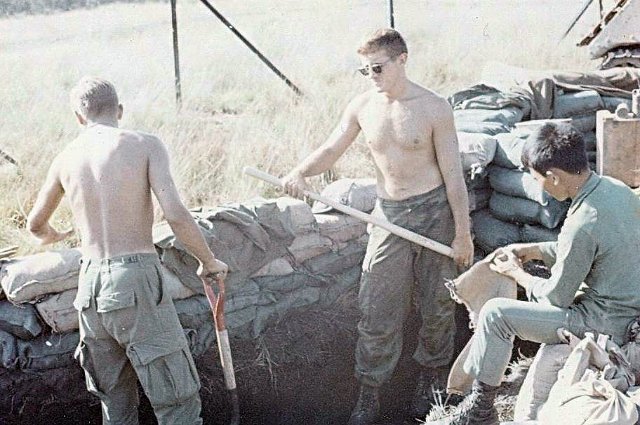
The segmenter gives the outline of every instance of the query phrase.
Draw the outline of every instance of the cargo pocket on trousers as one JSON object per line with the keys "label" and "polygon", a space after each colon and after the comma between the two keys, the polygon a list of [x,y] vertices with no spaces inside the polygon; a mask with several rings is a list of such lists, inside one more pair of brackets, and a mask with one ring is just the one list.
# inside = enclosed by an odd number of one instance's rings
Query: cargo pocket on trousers
{"label": "cargo pocket on trousers", "polygon": [[152,347],[137,346],[129,346],[129,357],[138,376],[145,393],[154,407],[170,406],[182,403],[197,394],[200,388],[200,384],[195,365],[189,351],[188,347],[184,347],[170,353],[164,354],[152,351]]}
{"label": "cargo pocket on trousers", "polygon": [[85,378],[87,389],[88,391],[102,399],[104,395],[99,389],[96,376],[94,365],[88,348],[84,342],[80,341],[80,342],[74,353],[74,357],[83,369],[85,373]]}
{"label": "cargo pocket on trousers", "polygon": [[129,307],[135,306],[135,292],[115,292],[98,296],[96,299],[97,309],[96,311],[99,313],[105,313]]}

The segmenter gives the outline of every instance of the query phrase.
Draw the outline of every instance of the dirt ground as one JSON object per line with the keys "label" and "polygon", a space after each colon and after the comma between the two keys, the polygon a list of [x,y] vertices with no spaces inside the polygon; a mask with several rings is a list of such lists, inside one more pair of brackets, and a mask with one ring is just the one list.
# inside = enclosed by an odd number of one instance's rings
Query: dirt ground
{"label": "dirt ground", "polygon": [[[355,290],[351,290],[329,309],[323,310],[315,309],[290,313],[257,340],[231,339],[240,405],[242,425],[345,424],[357,397],[357,383],[353,375],[357,312]],[[407,416],[407,411],[419,371],[417,365],[411,358],[419,322],[415,315],[409,318],[405,327],[405,345],[401,359],[391,382],[382,389],[381,398],[383,418],[379,425],[418,424],[416,420]],[[207,424],[228,424],[230,410],[216,346],[196,360],[202,383],[203,420]],[[49,407],[32,406],[15,420],[4,422],[0,416],[0,424],[21,424],[48,423],[68,425],[96,425],[101,423],[100,405],[90,397],[78,403],[57,405],[54,401],[57,395],[53,393]],[[60,392],[83,385],[82,373],[79,368],[61,378]],[[466,327],[466,313],[461,306],[458,311],[459,327],[457,346],[461,349],[470,335]],[[140,424],[156,424],[147,400],[142,398]],[[532,347],[519,347],[523,354],[532,355]]]}

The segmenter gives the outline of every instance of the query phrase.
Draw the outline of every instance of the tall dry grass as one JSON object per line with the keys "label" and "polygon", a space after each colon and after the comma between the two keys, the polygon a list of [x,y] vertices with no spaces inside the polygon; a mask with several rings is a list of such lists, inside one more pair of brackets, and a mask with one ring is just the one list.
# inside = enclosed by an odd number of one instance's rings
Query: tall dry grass
{"label": "tall dry grass", "polygon": [[[174,101],[170,9],[167,3],[117,4],[44,16],[18,17],[0,20],[0,147],[20,161],[20,175],[2,175],[0,209],[0,246],[19,244],[23,253],[35,250],[23,226],[52,157],[80,131],[68,106],[68,90],[83,74],[97,74],[115,82],[126,111],[121,126],[156,133],[166,142],[172,155],[172,169],[186,204],[191,207],[276,195],[276,190],[240,174],[243,166],[250,165],[280,176],[324,141],[349,99],[366,88],[366,82],[354,70],[358,62],[354,51],[362,35],[387,24],[386,1],[282,0],[277,2],[221,0],[213,3],[305,93],[299,98],[197,1],[179,1],[178,11],[184,106],[178,113]],[[557,42],[580,3],[570,0],[403,1],[395,2],[395,26],[406,36],[410,51],[408,74],[414,80],[445,95],[479,82],[483,65],[490,60],[536,69],[594,69],[585,49],[575,48],[574,43],[597,18],[592,10],[581,27],[562,43]],[[335,165],[339,176],[370,176],[373,172],[361,140]],[[61,228],[71,224],[68,209],[63,205],[52,221]]]}

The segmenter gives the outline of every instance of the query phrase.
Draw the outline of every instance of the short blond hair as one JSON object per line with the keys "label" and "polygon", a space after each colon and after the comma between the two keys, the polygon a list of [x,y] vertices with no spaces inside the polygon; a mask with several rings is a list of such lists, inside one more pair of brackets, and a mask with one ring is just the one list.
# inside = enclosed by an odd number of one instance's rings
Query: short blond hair
{"label": "short blond hair", "polygon": [[97,77],[85,76],[79,81],[71,91],[70,96],[70,100],[72,109],[86,119],[92,120],[103,117],[110,118],[118,115],[119,100],[114,86],[111,82]]}
{"label": "short blond hair", "polygon": [[407,45],[405,41],[398,31],[390,28],[382,28],[375,31],[366,38],[356,52],[361,55],[371,54],[383,49],[393,58],[398,56],[403,53],[408,53]]}

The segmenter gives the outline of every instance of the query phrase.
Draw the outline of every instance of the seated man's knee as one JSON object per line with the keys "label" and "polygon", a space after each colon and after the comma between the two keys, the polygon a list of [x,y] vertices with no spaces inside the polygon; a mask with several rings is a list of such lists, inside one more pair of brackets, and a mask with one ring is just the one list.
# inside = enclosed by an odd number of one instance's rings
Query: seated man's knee
{"label": "seated man's knee", "polygon": [[478,322],[478,326],[491,326],[496,324],[500,322],[503,317],[503,306],[506,299],[502,298],[494,298],[487,301],[483,306],[480,311]]}

